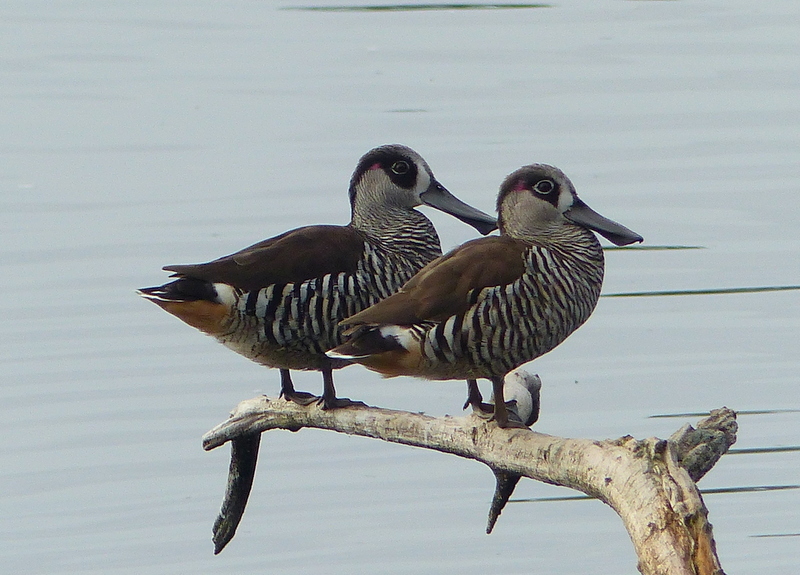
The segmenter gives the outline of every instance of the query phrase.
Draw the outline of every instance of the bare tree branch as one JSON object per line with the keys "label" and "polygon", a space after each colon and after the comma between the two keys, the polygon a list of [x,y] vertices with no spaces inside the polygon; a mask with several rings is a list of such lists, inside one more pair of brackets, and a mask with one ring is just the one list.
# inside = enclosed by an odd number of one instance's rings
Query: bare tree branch
{"label": "bare tree branch", "polygon": [[685,425],[668,441],[655,438],[637,440],[629,436],[613,440],[601,440],[560,438],[524,429],[503,429],[474,415],[466,417],[432,417],[421,414],[364,406],[355,406],[327,411],[315,406],[302,406],[282,400],[259,397],[241,403],[228,420],[207,433],[203,440],[204,449],[211,450],[229,441],[234,442],[231,472],[225,503],[215,526],[214,545],[218,553],[233,536],[249,492],[248,470],[254,471],[258,434],[273,429],[299,430],[304,427],[323,429],[437,450],[482,462],[501,476],[523,476],[540,481],[573,488],[607,503],[619,514],[634,544],[639,560],[638,569],[645,575],[717,575],[723,573],[716,552],[707,510],[693,479],[702,477],[735,441],[735,413],[727,408],[716,410],[695,429]]}
{"label": "bare tree branch", "polygon": [[245,510],[254,479],[261,434],[255,433],[238,437],[231,441],[231,460],[226,491],[221,510],[213,526],[215,549],[214,553],[218,554],[233,537]]}

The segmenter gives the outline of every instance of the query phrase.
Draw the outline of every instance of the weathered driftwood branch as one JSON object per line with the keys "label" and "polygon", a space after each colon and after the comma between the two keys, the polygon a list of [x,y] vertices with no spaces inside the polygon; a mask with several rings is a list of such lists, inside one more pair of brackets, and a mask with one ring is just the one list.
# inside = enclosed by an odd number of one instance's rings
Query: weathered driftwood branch
{"label": "weathered driftwood branch", "polygon": [[[324,429],[432,449],[480,461],[490,467],[498,477],[498,492],[501,478],[520,476],[575,489],[605,502],[619,514],[634,544],[639,559],[638,568],[644,575],[707,575],[723,573],[716,552],[707,510],[694,481],[704,475],[735,441],[735,413],[727,408],[714,411],[695,428],[684,426],[669,441],[653,438],[638,440],[628,436],[613,440],[572,439],[556,437],[523,429],[503,429],[474,415],[466,417],[438,417],[366,406],[357,406],[327,411],[315,406],[304,407],[279,399],[260,397],[241,402],[228,420],[206,434],[202,442],[206,450],[211,450],[229,441],[233,442],[231,468],[225,502],[214,529],[215,552],[219,552],[233,535],[243,512],[252,480],[260,433],[274,429],[298,430],[304,427]],[[500,509],[511,493],[506,484]]]}

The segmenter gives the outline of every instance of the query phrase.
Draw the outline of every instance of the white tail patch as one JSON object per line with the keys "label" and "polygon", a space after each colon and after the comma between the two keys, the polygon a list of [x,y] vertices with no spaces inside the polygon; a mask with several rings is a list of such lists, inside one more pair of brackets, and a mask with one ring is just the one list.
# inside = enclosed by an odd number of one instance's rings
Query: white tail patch
{"label": "white tail patch", "polygon": [[234,307],[237,303],[239,299],[236,294],[233,287],[225,283],[213,283],[213,286],[217,294],[217,302],[229,307]]}
{"label": "white tail patch", "polygon": [[[346,343],[325,353],[331,359],[352,360],[359,361],[387,351],[397,351],[396,344],[400,346],[407,351],[419,347],[419,342],[415,339],[413,329],[394,325],[379,326],[371,327],[365,332],[355,335],[353,341],[357,342],[362,338],[368,338],[377,345],[367,346],[374,351],[366,351],[358,354],[358,345],[352,345]],[[392,342],[392,346],[387,343],[386,349],[381,349],[381,345],[374,340]],[[337,350],[350,348],[351,353],[342,352]]]}
{"label": "white tail patch", "polygon": [[409,351],[419,346],[419,342],[415,339],[413,330],[411,328],[394,325],[387,325],[379,328],[379,332],[381,336],[387,339],[392,338],[405,349]]}

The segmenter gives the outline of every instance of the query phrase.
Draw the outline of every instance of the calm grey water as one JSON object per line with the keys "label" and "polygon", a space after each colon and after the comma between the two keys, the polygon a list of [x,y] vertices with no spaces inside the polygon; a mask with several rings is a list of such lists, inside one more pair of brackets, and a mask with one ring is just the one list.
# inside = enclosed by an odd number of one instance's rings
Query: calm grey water
{"label": "calm grey water", "polygon": [[[205,261],[301,224],[347,222],[346,186],[358,156],[377,144],[402,141],[422,153],[443,183],[465,200],[490,212],[501,178],[520,165],[538,160],[564,168],[590,206],[644,235],[649,246],[702,246],[697,250],[609,251],[605,293],[800,285],[800,3],[793,1],[563,1],[546,8],[506,10],[315,11],[285,10],[292,2],[54,2],[7,0],[0,6],[0,311],[0,390],[0,563],[8,573],[460,573],[636,573],[633,549],[616,514],[596,501],[518,503],[508,506],[492,536],[483,533],[494,478],[478,464],[419,450],[309,430],[265,435],[253,496],[238,535],[221,556],[212,556],[211,527],[224,490],[229,450],[202,452],[199,438],[241,400],[278,390],[278,374],[250,363],[133,295],[135,288],[164,281],[163,264]],[[740,416],[739,448],[768,448],[800,445],[799,384],[800,291],[603,299],[591,320],[566,343],[531,366],[543,379],[543,413],[537,428],[547,433],[581,437],[666,436],[695,416],[649,419],[651,415],[699,412],[722,406],[773,412]],[[800,489],[714,494],[706,496],[723,565],[730,574],[797,574],[800,563]],[[464,383],[388,380],[354,366],[337,375],[340,393],[374,404],[437,414],[459,413]],[[789,452],[726,456],[700,484],[708,489],[800,485],[800,453]],[[447,248],[473,237],[472,230],[448,216],[431,213]],[[567,496],[568,491],[523,481],[516,498]],[[298,376],[298,388],[320,392],[318,374]]]}

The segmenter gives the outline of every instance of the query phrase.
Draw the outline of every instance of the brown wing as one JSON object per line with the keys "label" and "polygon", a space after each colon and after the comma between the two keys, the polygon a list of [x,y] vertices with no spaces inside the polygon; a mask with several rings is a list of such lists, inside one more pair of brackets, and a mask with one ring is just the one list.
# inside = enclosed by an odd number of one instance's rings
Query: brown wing
{"label": "brown wing", "polygon": [[405,284],[399,292],[342,322],[343,325],[378,324],[410,325],[426,321],[442,321],[451,316],[463,312],[471,305],[470,296],[472,292],[486,287],[506,285],[521,277],[525,270],[524,253],[528,246],[523,242],[504,236],[494,236],[470,241],[430,263]]}
{"label": "brown wing", "polygon": [[165,270],[175,272],[174,276],[189,277],[214,282],[224,282],[247,291],[259,289],[272,284],[298,282],[334,273],[345,272],[354,273],[364,248],[364,238],[351,227],[319,225],[299,228],[260,242],[233,254],[202,264],[165,266]]}

